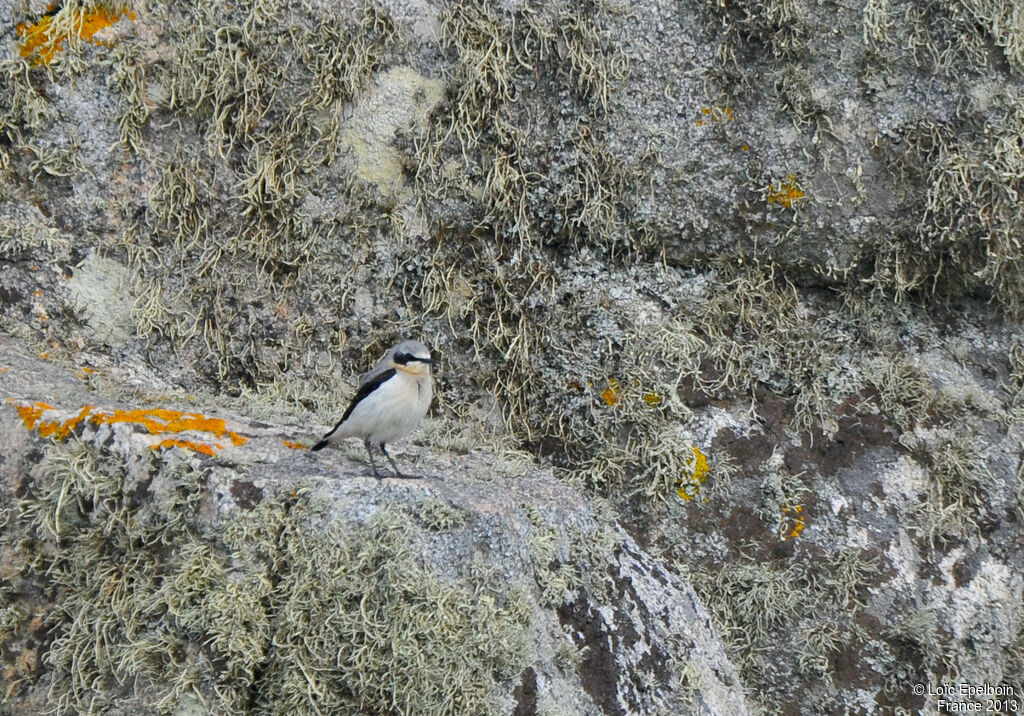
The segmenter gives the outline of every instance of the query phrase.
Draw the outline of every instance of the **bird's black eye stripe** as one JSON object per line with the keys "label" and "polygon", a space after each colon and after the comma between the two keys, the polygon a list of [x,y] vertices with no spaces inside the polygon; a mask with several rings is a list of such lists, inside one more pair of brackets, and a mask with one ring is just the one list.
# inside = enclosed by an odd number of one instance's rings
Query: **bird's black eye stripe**
{"label": "bird's black eye stripe", "polygon": [[430,359],[419,358],[409,353],[399,353],[394,356],[394,362],[401,365],[405,365],[411,362],[416,362],[416,361],[429,364],[431,362]]}

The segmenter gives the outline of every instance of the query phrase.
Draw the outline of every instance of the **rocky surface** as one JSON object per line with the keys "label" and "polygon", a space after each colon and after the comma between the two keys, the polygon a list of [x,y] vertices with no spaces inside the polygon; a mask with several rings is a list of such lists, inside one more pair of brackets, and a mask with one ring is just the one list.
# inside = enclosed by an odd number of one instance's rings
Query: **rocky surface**
{"label": "rocky surface", "polygon": [[[738,697],[725,661],[702,651],[701,600],[751,709],[770,713],[911,712],[936,707],[935,685],[993,685],[1024,699],[1021,521],[1024,517],[1024,383],[1022,222],[1024,38],[1012,1],[813,3],[796,1],[711,3],[320,1],[247,3],[0,4],[0,325],[6,346],[4,428],[23,455],[2,468],[43,485],[9,503],[5,547],[21,555],[0,582],[8,707],[100,708],[128,688],[153,709],[196,710],[343,699],[347,710],[408,709],[397,693],[442,700],[431,673],[403,665],[401,687],[357,678],[384,672],[374,630],[427,594],[464,616],[419,641],[434,666],[465,652],[467,688],[439,711],[541,713],[687,710],[681,701],[728,713]],[[402,337],[424,340],[438,355],[437,402],[412,451],[432,477],[414,485],[327,477],[315,470],[352,470],[336,455],[321,464],[275,440],[308,441],[309,427],[333,424],[360,371]],[[323,545],[360,565],[352,574],[327,561],[315,580],[347,595],[371,582],[368,564],[398,564],[413,590],[383,589],[367,617],[298,593]],[[150,434],[137,411],[161,409],[233,416],[229,423],[187,423],[201,435]],[[366,648],[343,654],[324,676],[300,671],[305,658],[338,657],[337,629]],[[308,654],[291,637],[301,620],[324,626]],[[89,594],[116,595],[95,619],[79,616]],[[474,552],[490,534],[523,557]],[[33,589],[69,606],[36,614]],[[148,473],[178,476],[154,492],[140,488]],[[103,571],[111,563],[133,565],[129,580]],[[370,539],[344,539],[341,523]]]}
{"label": "rocky surface", "polygon": [[311,454],[296,442],[296,427],[205,416],[190,402],[182,413],[166,406],[120,406],[87,389],[79,379],[3,340],[1,436],[6,447],[0,469],[4,508],[4,629],[8,709],[109,710],[116,712],[298,712],[617,713],[658,712],[745,713],[742,689],[698,597],[580,494],[525,463],[470,452],[456,457],[416,450],[416,480],[375,479],[365,464],[343,453]]}

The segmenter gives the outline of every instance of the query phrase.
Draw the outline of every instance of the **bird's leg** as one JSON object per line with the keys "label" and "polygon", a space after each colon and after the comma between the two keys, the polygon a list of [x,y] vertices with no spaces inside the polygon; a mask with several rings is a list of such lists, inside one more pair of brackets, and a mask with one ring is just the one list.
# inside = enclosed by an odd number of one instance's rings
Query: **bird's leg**
{"label": "bird's leg", "polygon": [[381,477],[378,472],[373,458],[371,446],[370,442],[367,438],[364,442],[364,445],[367,451],[370,461],[373,472],[374,477],[381,480]]}
{"label": "bird's leg", "polygon": [[386,450],[384,443],[381,443],[380,447],[382,452],[386,456],[390,463],[395,473],[396,477],[401,478],[410,479],[414,477],[401,473],[397,466],[395,462],[390,455]]}

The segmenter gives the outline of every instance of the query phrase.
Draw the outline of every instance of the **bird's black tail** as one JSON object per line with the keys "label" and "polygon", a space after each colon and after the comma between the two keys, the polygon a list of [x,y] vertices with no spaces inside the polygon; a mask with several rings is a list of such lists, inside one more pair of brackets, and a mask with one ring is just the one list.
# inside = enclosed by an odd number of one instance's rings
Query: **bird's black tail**
{"label": "bird's black tail", "polygon": [[313,450],[311,451],[316,451],[320,450],[328,445],[328,439],[323,439],[309,449]]}

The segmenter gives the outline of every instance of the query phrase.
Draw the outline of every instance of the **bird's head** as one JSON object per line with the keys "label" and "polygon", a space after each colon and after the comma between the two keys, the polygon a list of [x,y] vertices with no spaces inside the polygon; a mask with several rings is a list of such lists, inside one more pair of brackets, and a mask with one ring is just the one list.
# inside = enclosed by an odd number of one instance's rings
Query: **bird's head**
{"label": "bird's head", "polygon": [[394,347],[390,353],[390,365],[395,369],[417,377],[430,375],[432,359],[429,349],[422,343],[412,340],[407,340]]}

